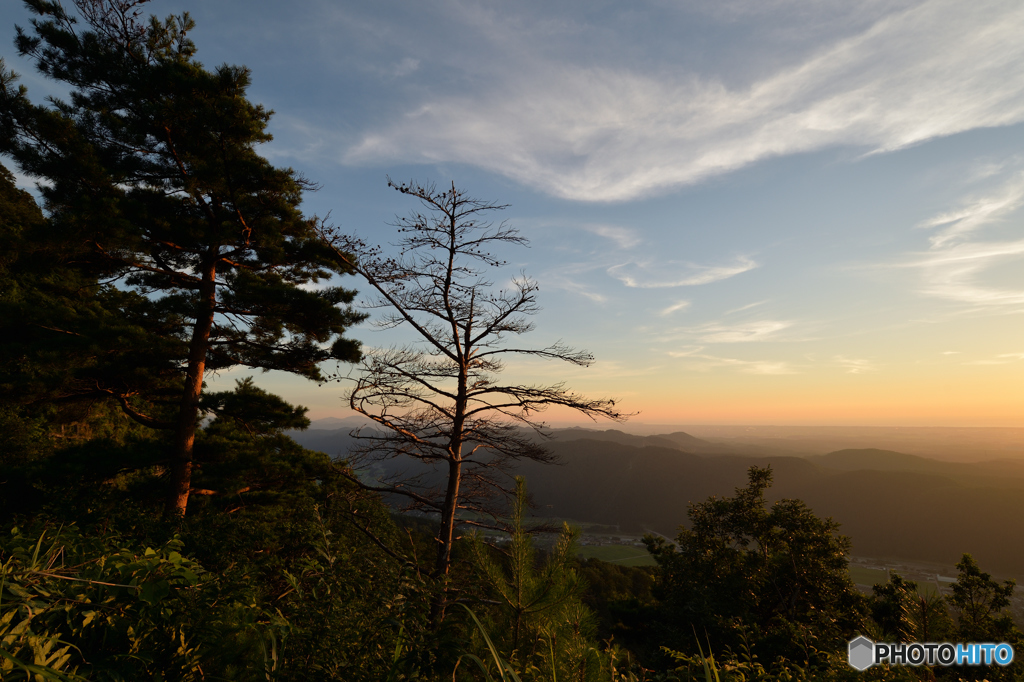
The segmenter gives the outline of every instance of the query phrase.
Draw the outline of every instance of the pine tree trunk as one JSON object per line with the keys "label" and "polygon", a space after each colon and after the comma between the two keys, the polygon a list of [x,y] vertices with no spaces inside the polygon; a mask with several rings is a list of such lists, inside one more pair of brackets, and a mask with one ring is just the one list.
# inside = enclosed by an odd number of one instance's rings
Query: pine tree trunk
{"label": "pine tree trunk", "polygon": [[216,252],[212,252],[203,269],[197,313],[189,350],[189,362],[182,393],[172,455],[170,477],[170,487],[164,510],[165,517],[181,517],[185,516],[191,485],[193,449],[198,422],[199,401],[202,389],[206,359],[213,322],[216,298]]}

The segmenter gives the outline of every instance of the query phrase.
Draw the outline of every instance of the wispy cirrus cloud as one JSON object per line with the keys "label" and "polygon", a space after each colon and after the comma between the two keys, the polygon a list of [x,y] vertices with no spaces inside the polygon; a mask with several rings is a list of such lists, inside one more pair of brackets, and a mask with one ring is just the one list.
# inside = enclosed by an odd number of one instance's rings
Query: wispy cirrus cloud
{"label": "wispy cirrus cloud", "polygon": [[[502,25],[482,7],[473,5],[471,31],[490,32],[501,58],[474,64],[467,86],[444,89],[443,95],[432,89],[405,105],[401,113],[367,129],[340,153],[345,164],[389,162],[465,163],[484,168],[559,197],[589,201],[627,200],[682,186],[771,157],[847,144],[880,153],[975,128],[1005,125],[1024,120],[1024,41],[1024,5],[1007,0],[923,0],[907,8],[905,2],[844,37],[838,37],[787,64],[784,54],[767,55],[777,67],[746,82],[729,81],[669,52],[640,64],[591,64],[573,61],[566,51],[541,50],[533,42],[534,26],[509,21]],[[539,34],[546,40],[562,39],[570,46],[586,36],[579,23],[550,21]]]}
{"label": "wispy cirrus cloud", "polygon": [[920,289],[923,293],[956,302],[981,307],[1019,306],[1024,303],[1024,288],[1011,288],[985,284],[981,281],[983,274],[994,266],[1010,262],[1024,260],[1024,239],[1011,242],[979,242],[958,244],[936,252],[925,254],[911,265],[921,270],[922,285]]}
{"label": "wispy cirrus cloud", "polygon": [[969,361],[962,364],[966,365],[999,365],[1017,362],[1024,360],[1024,353],[1006,353],[1002,354],[999,354],[991,358]]}
{"label": "wispy cirrus cloud", "polygon": [[687,262],[669,261],[636,260],[612,266],[607,269],[608,274],[624,283],[627,287],[648,289],[703,285],[726,279],[756,268],[758,264],[749,257],[740,256],[731,265],[707,266]]}
{"label": "wispy cirrus cloud", "polygon": [[702,343],[742,343],[777,340],[779,333],[791,327],[793,323],[789,321],[771,320],[757,320],[732,324],[726,324],[714,322],[686,329],[686,333]]}
{"label": "wispy cirrus cloud", "polygon": [[643,240],[637,230],[631,228],[618,225],[604,224],[596,224],[588,223],[580,226],[580,229],[610,240],[616,244],[620,249],[630,249],[641,244]]}
{"label": "wispy cirrus cloud", "polygon": [[1024,239],[983,240],[978,233],[983,230],[1003,226],[1016,216],[1024,205],[1024,172],[1017,172],[987,192],[967,196],[957,207],[944,211],[921,223],[921,227],[940,228],[930,239],[931,247],[925,252],[911,255],[902,265],[920,271],[919,291],[927,295],[979,308],[1017,308],[1024,304],[1024,284],[1016,286],[995,281],[987,275],[994,267],[1024,261]]}
{"label": "wispy cirrus cloud", "polygon": [[[993,192],[971,198],[958,208],[944,212],[922,222],[920,226],[926,228],[943,228],[930,238],[933,248],[942,248],[964,240],[973,232],[985,226],[1001,220],[1019,208],[1024,204],[1024,172],[1019,172]],[[1000,168],[996,168],[991,171],[993,175],[999,172]]]}
{"label": "wispy cirrus cloud", "polygon": [[662,317],[668,316],[676,312],[690,308],[691,302],[687,300],[680,300],[660,310],[658,314]]}
{"label": "wispy cirrus cloud", "polygon": [[768,375],[796,374],[800,371],[790,363],[785,361],[749,360],[719,356],[703,353],[703,347],[698,347],[675,351],[669,351],[667,355],[674,358],[687,360],[687,368],[696,371],[709,371],[719,368],[732,368],[742,373]]}
{"label": "wispy cirrus cloud", "polygon": [[767,300],[762,300],[735,308],[726,311],[724,314],[729,315],[748,310],[762,305],[768,302]]}
{"label": "wispy cirrus cloud", "polygon": [[600,271],[600,266],[592,263],[580,262],[570,263],[560,263],[558,269],[551,269],[543,273],[541,278],[545,286],[563,290],[586,298],[595,303],[602,304],[608,302],[608,296],[600,291],[597,287],[587,283],[591,274],[596,271]]}
{"label": "wispy cirrus cloud", "polygon": [[872,361],[866,359],[856,358],[851,358],[846,356],[838,355],[833,358],[834,362],[844,369],[846,373],[853,374],[861,374],[874,371],[877,369]]}

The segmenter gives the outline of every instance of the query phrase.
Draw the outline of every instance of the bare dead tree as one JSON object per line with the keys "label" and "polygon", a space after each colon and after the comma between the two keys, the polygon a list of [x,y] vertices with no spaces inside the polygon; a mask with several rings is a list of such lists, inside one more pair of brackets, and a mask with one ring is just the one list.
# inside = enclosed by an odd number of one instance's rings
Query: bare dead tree
{"label": "bare dead tree", "polygon": [[[525,245],[527,240],[505,222],[496,224],[485,219],[488,213],[504,209],[504,205],[474,199],[454,186],[439,192],[433,185],[397,184],[388,179],[389,186],[420,201],[421,209],[393,223],[400,233],[399,256],[385,259],[379,250],[323,224],[320,232],[342,262],[364,278],[377,295],[369,306],[383,311],[376,323],[383,328],[407,327],[415,332],[417,344],[365,352],[361,371],[348,395],[349,407],[377,423],[355,434],[363,443],[350,461],[360,468],[403,457],[419,465],[419,472],[389,476],[371,483],[356,480],[365,488],[407,500],[406,509],[426,511],[441,516],[434,576],[443,580],[450,570],[452,545],[460,525],[498,527],[496,501],[514,494],[514,479],[506,471],[517,460],[552,461],[552,457],[537,437],[544,428],[537,415],[552,406],[565,406],[594,418],[626,419],[611,399],[591,399],[568,390],[561,382],[537,387],[500,381],[507,356],[541,357],[587,367],[595,360],[591,354],[558,343],[542,348],[521,347],[512,340],[534,328],[528,318],[537,312],[537,282],[521,274],[507,289],[496,289],[486,273],[505,264],[490,251],[503,245]],[[422,474],[434,467],[440,468],[441,477]]]}

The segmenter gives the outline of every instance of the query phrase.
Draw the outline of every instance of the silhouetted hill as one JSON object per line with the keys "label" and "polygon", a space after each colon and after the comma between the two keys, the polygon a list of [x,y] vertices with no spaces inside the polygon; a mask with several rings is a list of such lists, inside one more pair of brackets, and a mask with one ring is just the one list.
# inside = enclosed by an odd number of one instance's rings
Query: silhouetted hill
{"label": "silhouetted hill", "polygon": [[353,429],[363,426],[372,425],[373,421],[360,415],[354,415],[344,418],[329,417],[311,421],[310,430],[331,430],[345,428]]}
{"label": "silhouetted hill", "polygon": [[888,450],[869,448],[865,449],[845,449],[822,455],[807,457],[808,461],[828,469],[847,471],[865,470],[892,471],[926,471],[933,472],[946,463],[921,457]]}
{"label": "silhouetted hill", "polygon": [[344,459],[355,443],[355,439],[350,436],[351,431],[356,427],[354,425],[341,428],[330,428],[326,429],[312,428],[302,431],[288,431],[289,435],[298,443],[307,448],[323,452],[337,459]]}
{"label": "silhouetted hill", "polygon": [[[724,455],[708,457],[673,449],[657,447],[636,448],[608,441],[581,440],[551,443],[551,449],[561,462],[558,466],[548,466],[530,462],[521,463],[515,471],[526,476],[535,502],[543,508],[542,514],[626,526],[631,529],[649,529],[668,534],[685,519],[688,505],[712,495],[729,495],[739,482],[744,482],[748,467],[755,463],[766,464],[756,458]],[[818,474],[818,469],[805,460],[793,457],[771,459],[773,467],[789,485]]]}
{"label": "silhouetted hill", "polygon": [[849,449],[834,452],[824,455],[807,457],[808,461],[826,469],[844,471],[864,470],[921,472],[949,477],[960,482],[1001,487],[1020,487],[1024,478],[1024,461],[1005,459],[973,463],[941,461],[888,450],[874,449]]}
{"label": "silhouetted hill", "polygon": [[[1024,461],[1006,459],[972,464],[933,460],[894,451],[870,448],[848,449],[810,457],[728,453],[728,445],[709,443],[683,432],[656,436],[637,436],[614,430],[561,429],[547,445],[562,463],[554,466],[522,461],[509,473],[526,475],[539,515],[621,526],[623,532],[654,531],[673,538],[679,525],[687,521],[688,506],[712,495],[726,496],[745,484],[748,467],[772,465],[775,483],[769,492],[769,499],[800,498],[819,515],[833,517],[852,540],[855,554],[954,564],[964,552],[971,552],[988,572],[1024,577],[1024,553],[1016,540],[1024,535]],[[301,444],[343,458],[353,442],[348,429],[313,429],[292,434]],[[398,459],[380,465],[366,475],[383,476],[401,470],[425,475],[428,480],[442,473]]]}
{"label": "silhouetted hill", "polygon": [[[745,483],[748,466],[772,466],[775,483],[769,492],[769,499],[794,498],[803,500],[820,516],[830,516],[842,524],[842,532],[852,537],[854,552],[865,555],[955,564],[963,552],[971,552],[989,571],[1024,576],[1024,554],[1014,539],[1024,534],[1024,479],[989,476],[953,477],[925,471],[864,470],[856,459],[885,467],[888,455],[845,453],[832,459],[851,466],[850,472],[825,468],[807,458],[731,456],[706,457],[666,448],[638,448],[602,441],[576,440],[551,444],[564,463],[556,468],[527,462],[517,469],[527,478],[540,514],[622,526],[622,531],[651,530],[673,538],[679,525],[686,522],[688,505],[714,495],[728,495]],[[890,465],[925,466],[911,456],[893,457]]]}
{"label": "silhouetted hill", "polygon": [[731,447],[751,445],[803,455],[817,455],[845,449],[880,448],[950,462],[978,462],[1002,459],[1024,460],[1024,427],[902,427],[743,425],[679,425],[645,433],[666,433],[670,431],[682,430],[701,439]]}
{"label": "silhouetted hill", "polygon": [[733,454],[769,454],[765,448],[741,444],[737,446],[724,445],[697,438],[682,431],[661,435],[640,436],[613,429],[605,430],[594,430],[578,428],[570,428],[551,431],[552,441],[588,440],[597,441],[608,441],[636,447],[660,447],[683,450],[687,452],[710,455]]}

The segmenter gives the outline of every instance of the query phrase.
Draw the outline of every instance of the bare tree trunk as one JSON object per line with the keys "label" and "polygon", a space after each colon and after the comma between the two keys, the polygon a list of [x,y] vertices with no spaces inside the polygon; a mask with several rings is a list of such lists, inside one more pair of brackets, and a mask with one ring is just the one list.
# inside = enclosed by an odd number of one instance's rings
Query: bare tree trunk
{"label": "bare tree trunk", "polygon": [[438,553],[435,565],[435,574],[444,586],[443,592],[438,596],[439,601],[432,609],[432,621],[439,624],[444,618],[445,604],[447,600],[447,577],[450,569],[452,546],[455,538],[454,531],[458,506],[461,477],[463,438],[463,431],[465,419],[466,393],[467,382],[464,367],[460,370],[458,391],[451,439],[449,447],[449,473],[446,494],[441,516],[441,526],[438,537]]}
{"label": "bare tree trunk", "polygon": [[440,579],[449,573],[451,558],[451,550],[454,539],[455,516],[458,504],[459,488],[461,480],[461,452],[459,458],[449,461],[449,473],[446,496],[442,513],[441,526],[438,538],[439,543],[437,558],[435,564],[435,572]]}
{"label": "bare tree trunk", "polygon": [[[426,209],[394,223],[402,235],[397,258],[384,258],[380,251],[323,225],[317,229],[340,263],[352,266],[380,296],[370,304],[386,311],[379,322],[384,329],[408,325],[421,340],[412,346],[373,350],[347,399],[354,411],[366,415],[384,429],[357,435],[365,444],[356,452],[375,462],[406,455],[431,467],[443,461],[450,467],[444,485],[401,477],[365,484],[352,474],[351,479],[364,488],[407,498],[407,508],[440,515],[433,575],[440,589],[431,606],[430,619],[435,628],[443,621],[446,602],[460,586],[451,582],[450,570],[458,526],[478,519],[458,519],[460,508],[498,520],[498,505],[491,502],[503,492],[510,493],[502,478],[503,466],[517,460],[548,462],[554,457],[528,433],[545,426],[533,416],[550,406],[568,407],[592,417],[625,418],[610,399],[592,400],[565,389],[560,382],[547,386],[507,385],[494,379],[503,369],[506,354],[560,360],[584,367],[593,363],[592,355],[557,342],[541,349],[509,346],[505,338],[526,333],[534,326],[525,318],[537,312],[536,283],[524,275],[513,278],[509,286],[495,291],[486,273],[506,264],[488,251],[498,245],[526,245],[526,240],[504,222],[496,225],[481,216],[506,206],[473,199],[452,185],[450,190],[438,191],[432,186],[396,184],[389,179],[389,185],[406,195],[417,198]],[[525,426],[522,433],[510,427]]]}
{"label": "bare tree trunk", "polygon": [[447,599],[447,577],[450,570],[452,546],[455,538],[454,531],[458,506],[462,461],[462,446],[461,439],[456,439],[451,446],[451,458],[449,462],[449,473],[446,494],[441,516],[441,526],[438,536],[438,550],[434,571],[436,579],[443,585],[443,591],[437,596],[437,600],[431,609],[431,620],[436,624],[444,620],[445,606]]}
{"label": "bare tree trunk", "polygon": [[216,296],[216,254],[211,252],[208,263],[204,265],[202,276],[196,321],[190,343],[188,368],[182,392],[171,464],[169,493],[165,504],[164,515],[168,517],[181,517],[185,516],[191,484],[193,447],[198,423],[199,400],[201,394],[210,335],[213,325]]}

